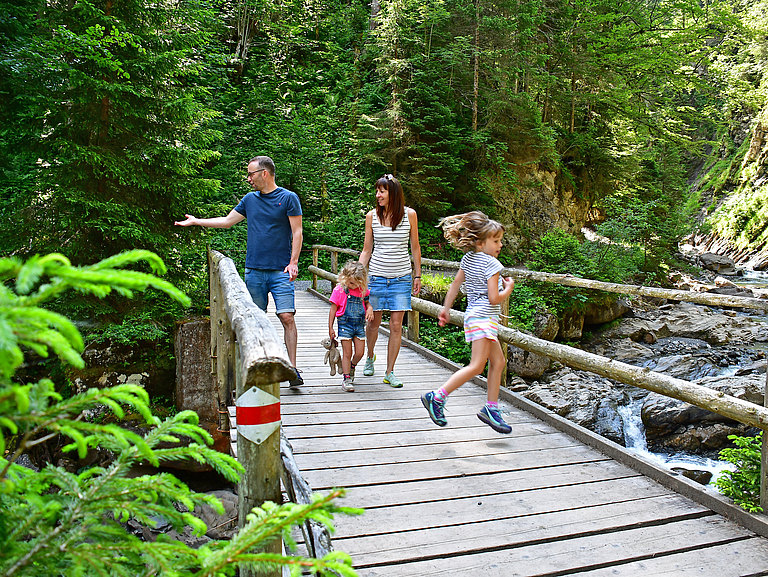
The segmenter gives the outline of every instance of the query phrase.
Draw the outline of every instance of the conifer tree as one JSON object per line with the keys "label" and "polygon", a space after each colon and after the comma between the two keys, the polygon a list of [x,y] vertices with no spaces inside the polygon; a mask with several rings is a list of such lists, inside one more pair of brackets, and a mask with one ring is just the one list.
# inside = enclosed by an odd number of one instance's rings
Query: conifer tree
{"label": "conifer tree", "polygon": [[200,169],[217,155],[210,148],[217,134],[204,126],[214,113],[201,104],[202,89],[195,84],[206,46],[215,30],[215,20],[205,4],[192,0],[170,3],[145,0],[39,0],[24,3],[2,2],[2,11],[10,16],[0,20],[0,93],[9,105],[2,113],[2,159],[6,162],[0,181],[4,223],[0,230],[4,250],[27,254],[61,251],[76,262],[89,262],[136,246],[168,254],[171,223],[196,196],[216,185],[199,177]]}
{"label": "conifer tree", "polygon": [[[147,392],[140,387],[128,384],[86,391],[65,399],[49,379],[23,384],[13,378],[29,349],[44,357],[52,352],[66,362],[82,368],[83,339],[70,320],[41,306],[71,288],[103,297],[114,290],[124,296],[153,287],[188,305],[188,298],[164,279],[125,268],[143,261],[158,273],[166,272],[162,261],[151,252],[135,250],[111,257],[94,265],[75,267],[60,253],[23,261],[15,258],[0,258],[0,509],[0,573],[6,577],[52,575],[69,577],[162,575],[172,577],[234,576],[237,567],[259,568],[289,566],[295,576],[304,568],[321,575],[355,576],[349,557],[342,552],[329,553],[323,560],[275,555],[259,551],[267,541],[280,536],[292,547],[291,526],[311,518],[329,527],[334,512],[354,512],[336,506],[330,502],[344,491],[335,491],[307,506],[268,503],[252,511],[242,529],[229,541],[213,541],[195,550],[182,542],[163,539],[148,544],[129,532],[124,524],[130,519],[150,528],[162,517],[178,530],[190,526],[198,536],[208,529],[192,512],[203,504],[223,513],[220,501],[209,495],[197,493],[169,473],[134,475],[135,467],[189,459],[208,465],[229,481],[236,481],[243,469],[235,459],[211,449],[212,437],[198,425],[197,414],[185,410],[163,421],[151,414]],[[49,463],[38,471],[18,464],[19,458],[34,447],[59,436],[67,442],[64,449],[84,458],[89,449],[100,447],[115,455],[110,464],[86,466],[74,473]],[[146,429],[141,435],[113,423],[88,417],[97,408],[105,409],[120,420],[129,409],[142,417]],[[177,444],[182,437],[192,441],[187,446]]]}

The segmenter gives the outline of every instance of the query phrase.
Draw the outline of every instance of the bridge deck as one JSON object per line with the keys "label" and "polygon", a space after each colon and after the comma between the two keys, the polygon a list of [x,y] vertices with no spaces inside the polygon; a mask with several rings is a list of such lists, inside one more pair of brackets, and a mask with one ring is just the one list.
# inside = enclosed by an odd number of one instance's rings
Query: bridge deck
{"label": "bridge deck", "polygon": [[330,377],[319,340],[327,334],[327,304],[310,293],[297,291],[298,361],[306,383],[300,390],[281,389],[283,426],[303,474],[314,490],[321,491],[337,486],[349,489],[343,504],[367,510],[359,517],[337,516],[333,547],[351,554],[360,577],[449,575],[464,576],[535,576],[577,575],[595,576],[698,575],[722,577],[768,575],[768,541],[691,500],[677,494],[521,410],[505,405],[513,432],[507,436],[495,433],[475,417],[484,402],[486,391],[470,382],[451,396],[447,408],[448,427],[434,427],[418,398],[445,380],[449,370],[403,347],[395,369],[407,384],[398,391],[381,382],[386,354],[386,336],[377,341],[377,375],[365,378],[359,371],[354,394],[341,391],[339,376]]}

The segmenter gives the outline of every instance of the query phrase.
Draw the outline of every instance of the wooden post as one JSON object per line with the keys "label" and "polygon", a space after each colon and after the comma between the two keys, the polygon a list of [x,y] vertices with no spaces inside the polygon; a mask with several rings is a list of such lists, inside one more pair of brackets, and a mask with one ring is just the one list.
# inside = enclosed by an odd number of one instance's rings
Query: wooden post
{"label": "wooden post", "polygon": [[[507,383],[508,361],[508,355],[509,347],[508,343],[500,339],[499,342],[502,348],[504,359],[504,366],[501,373],[500,386],[505,387]],[[508,327],[509,307],[509,297],[507,297],[501,304],[500,324],[505,327]]]}
{"label": "wooden post", "polygon": [[[287,357],[284,344],[264,312],[254,304],[232,261],[219,253],[212,252],[210,257],[214,265],[212,269],[216,273],[211,282],[219,285],[217,292],[223,314],[212,313],[212,319],[218,317],[216,330],[221,332],[216,341],[217,355],[217,376],[235,383],[237,399],[252,389],[258,389],[272,396],[279,403],[279,383],[290,380],[295,374]],[[278,423],[274,431],[264,438],[252,433],[253,429],[238,423],[237,456],[245,471],[238,486],[238,502],[239,526],[243,526],[250,511],[268,501],[281,503],[280,481],[282,464],[280,456],[280,428]],[[269,544],[265,550],[271,553],[282,554],[282,541],[278,539]],[[282,573],[279,569],[264,575],[279,577]],[[241,570],[241,575],[249,577],[254,574],[248,570]]]}
{"label": "wooden post", "polygon": [[[312,250],[313,260],[313,265],[318,268],[319,260],[319,249],[313,246]],[[317,285],[318,277],[314,272],[312,275],[312,289],[317,291]]]}
{"label": "wooden post", "polygon": [[338,252],[336,251],[331,251],[331,272],[335,274],[339,273],[338,272]]}
{"label": "wooden post", "polygon": [[420,313],[413,309],[408,311],[408,315],[407,320],[408,330],[407,334],[409,339],[417,344],[419,341],[419,333]]}

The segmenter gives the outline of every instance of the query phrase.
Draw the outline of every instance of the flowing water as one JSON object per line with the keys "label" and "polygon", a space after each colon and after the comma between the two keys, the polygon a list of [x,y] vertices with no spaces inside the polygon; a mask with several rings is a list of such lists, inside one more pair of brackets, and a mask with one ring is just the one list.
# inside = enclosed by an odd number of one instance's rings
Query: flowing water
{"label": "flowing water", "polygon": [[734,466],[727,462],[686,454],[672,454],[654,453],[648,450],[644,428],[641,418],[642,400],[617,408],[623,422],[625,447],[647,460],[657,465],[670,470],[677,467],[692,470],[709,471],[712,475],[711,485],[724,470],[733,470]]}

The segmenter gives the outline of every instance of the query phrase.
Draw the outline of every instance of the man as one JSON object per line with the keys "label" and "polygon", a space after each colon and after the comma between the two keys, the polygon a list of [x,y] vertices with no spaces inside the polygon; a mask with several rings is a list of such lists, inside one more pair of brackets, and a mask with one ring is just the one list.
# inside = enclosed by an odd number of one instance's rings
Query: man
{"label": "man", "polygon": [[[245,270],[245,284],[255,304],[266,312],[270,292],[276,305],[276,313],[284,327],[284,339],[290,362],[296,367],[297,330],[294,318],[295,313],[294,282],[298,274],[298,263],[303,237],[301,205],[298,196],[293,192],[276,185],[274,160],[266,156],[257,156],[248,163],[247,178],[254,191],[246,195],[226,217],[199,218],[186,214],[186,220],[174,222],[181,227],[194,225],[215,228],[229,228],[247,218],[247,244]],[[290,387],[298,387],[304,383],[299,371],[295,368],[297,377],[290,381]]]}

